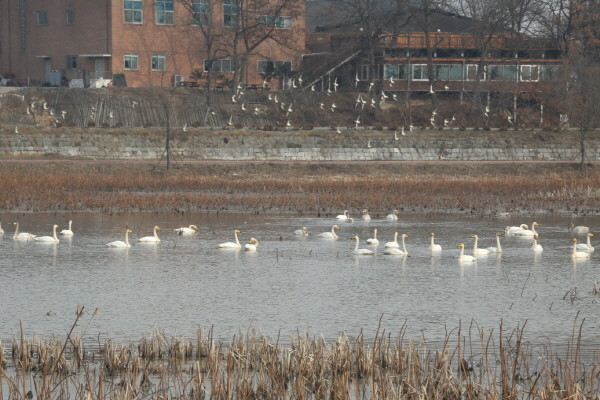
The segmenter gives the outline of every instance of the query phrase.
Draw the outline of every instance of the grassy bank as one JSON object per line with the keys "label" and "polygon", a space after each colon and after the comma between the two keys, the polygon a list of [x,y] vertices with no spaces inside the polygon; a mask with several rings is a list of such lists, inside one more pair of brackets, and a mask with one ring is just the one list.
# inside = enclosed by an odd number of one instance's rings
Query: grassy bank
{"label": "grassy bank", "polygon": [[373,215],[395,209],[405,212],[467,212],[487,214],[505,212],[600,213],[600,169],[593,167],[584,172],[576,164],[558,163],[541,163],[445,162],[431,163],[401,162],[393,163],[375,162],[353,163],[193,163],[177,164],[169,171],[164,164],[137,162],[98,162],[53,160],[5,161],[0,163],[1,209],[8,212],[35,211],[156,211],[179,212],[217,211],[268,212],[293,212],[325,215],[347,209],[356,216],[365,208]]}

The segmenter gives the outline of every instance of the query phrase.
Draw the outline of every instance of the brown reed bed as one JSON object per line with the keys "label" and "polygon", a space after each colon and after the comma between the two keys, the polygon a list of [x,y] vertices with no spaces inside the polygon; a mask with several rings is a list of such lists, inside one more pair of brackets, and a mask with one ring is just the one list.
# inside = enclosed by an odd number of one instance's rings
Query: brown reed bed
{"label": "brown reed bed", "polygon": [[346,208],[355,214],[366,207],[374,215],[398,208],[403,212],[463,212],[482,213],[543,211],[557,213],[598,213],[600,201],[600,168],[591,168],[583,173],[576,165],[563,163],[502,163],[480,162],[412,163],[194,163],[179,165],[169,171],[155,163],[129,162],[81,162],[55,160],[42,162],[0,162],[0,184],[3,194],[0,200],[0,209],[14,211],[156,211],[179,212],[209,211],[268,212],[303,212],[326,215]]}
{"label": "brown reed bed", "polygon": [[[597,399],[600,394],[600,384],[597,360],[583,360],[580,351],[582,324],[575,325],[564,356],[557,355],[549,345],[541,346],[524,340],[525,326],[506,331],[501,323],[498,329],[485,330],[474,323],[449,331],[445,340],[435,346],[405,338],[405,327],[392,334],[378,328],[369,339],[361,332],[354,338],[342,333],[333,341],[298,333],[283,345],[280,339],[267,338],[254,330],[234,337],[230,343],[216,342],[212,336],[212,330],[198,330],[196,338],[167,337],[163,331],[156,331],[135,345],[114,344],[108,339],[99,347],[86,349],[84,359],[76,361],[76,346],[70,333],[64,342],[20,336],[13,344],[12,356],[7,369],[0,369],[0,397],[14,399],[196,399],[292,399],[296,400],[389,399],[427,400],[466,399]],[[42,354],[62,354],[66,357],[47,357]]]}

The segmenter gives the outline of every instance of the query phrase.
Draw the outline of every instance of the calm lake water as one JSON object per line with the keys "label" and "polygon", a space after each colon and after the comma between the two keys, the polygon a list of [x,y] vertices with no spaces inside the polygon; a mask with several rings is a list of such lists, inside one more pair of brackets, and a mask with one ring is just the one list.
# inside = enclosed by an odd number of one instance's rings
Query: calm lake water
{"label": "calm lake water", "polygon": [[[362,330],[372,336],[382,315],[382,328],[394,335],[406,323],[408,335],[436,342],[444,337],[445,330],[467,325],[473,320],[487,329],[497,329],[502,319],[506,330],[527,322],[526,337],[540,342],[565,343],[570,336],[575,318],[584,322],[584,339],[587,344],[600,343],[600,305],[593,291],[595,281],[600,281],[600,251],[590,259],[574,262],[571,258],[571,233],[566,229],[571,219],[550,217],[513,217],[509,220],[461,216],[423,215],[402,216],[394,223],[381,216],[368,222],[341,223],[338,241],[319,239],[316,234],[330,230],[336,219],[289,216],[190,214],[186,216],[154,213],[118,215],[81,213],[73,214],[4,214],[1,219],[6,232],[0,242],[0,340],[7,343],[18,333],[21,320],[26,335],[65,336],[73,324],[78,304],[85,306],[86,313],[74,331],[92,341],[103,335],[124,342],[137,341],[157,327],[172,335],[194,336],[198,327],[214,327],[216,338],[227,340],[251,327],[273,337],[307,332],[334,339],[342,329],[352,336]],[[531,240],[518,237],[502,238],[503,255],[482,257],[474,264],[459,264],[457,243],[464,243],[469,251],[473,244],[470,234],[479,234],[479,247],[495,246],[494,234],[506,226],[535,221],[541,224],[537,229],[545,252],[535,255],[529,248]],[[63,229],[72,218],[74,238],[62,238],[58,245],[12,240],[13,222],[20,221],[20,230],[48,236],[55,222]],[[242,244],[252,236],[261,240],[256,253],[218,249],[216,244],[233,240],[233,229],[240,229]],[[395,231],[411,235],[406,242],[410,257],[383,256],[384,243],[391,240]],[[359,235],[363,249],[377,227],[380,244],[374,257],[354,256],[352,235]],[[133,231],[130,249],[110,249],[104,244],[123,239],[126,223]],[[151,235],[154,224],[161,227],[159,244],[136,243],[138,237]],[[195,224],[200,228],[198,233],[188,237],[174,235],[173,228]],[[444,246],[441,254],[432,257],[428,249],[430,232],[436,232],[436,242]],[[574,219],[576,225],[600,226],[598,216]],[[306,225],[310,230],[309,238],[296,237],[293,231]]]}

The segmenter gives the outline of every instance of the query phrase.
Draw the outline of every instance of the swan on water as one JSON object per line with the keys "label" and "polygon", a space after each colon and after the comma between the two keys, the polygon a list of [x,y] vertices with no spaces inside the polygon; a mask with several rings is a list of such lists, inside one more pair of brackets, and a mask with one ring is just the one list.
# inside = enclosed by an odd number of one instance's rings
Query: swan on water
{"label": "swan on water", "polygon": [[589,233],[590,228],[587,226],[575,226],[572,222],[569,227],[569,230],[576,234],[585,234]]}
{"label": "swan on water", "polygon": [[402,244],[402,249],[396,248],[388,248],[384,250],[383,254],[388,255],[400,255],[405,256],[403,255],[408,255],[408,252],[406,248],[405,242],[405,238],[406,238],[410,237],[406,234],[402,234],[401,236]]}
{"label": "swan on water", "polygon": [[397,217],[398,211],[399,210],[393,210],[393,212],[387,215],[386,218],[387,220],[391,220],[395,221],[398,220],[398,215]]}
{"label": "swan on water", "polygon": [[256,238],[251,238],[249,241],[249,243],[245,245],[245,251],[256,251],[258,246],[259,242]]}
{"label": "swan on water", "polygon": [[473,254],[474,256],[481,255],[487,255],[491,252],[490,251],[486,249],[478,248],[478,236],[476,235],[471,235],[470,238],[474,238],[476,240],[474,241]]}
{"label": "swan on water", "polygon": [[302,229],[297,230],[296,229],[294,233],[296,236],[300,236],[307,237],[308,235],[308,228],[304,227],[300,228]]}
{"label": "swan on water", "polygon": [[56,243],[60,242],[56,235],[56,229],[60,226],[54,223],[53,228],[53,235],[51,236],[39,236],[34,238],[35,241],[40,242],[48,242]]}
{"label": "swan on water", "polygon": [[591,256],[591,254],[589,252],[577,251],[577,239],[575,238],[572,239],[573,245],[571,254],[572,258],[590,258]]}
{"label": "swan on water", "polygon": [[501,253],[502,251],[501,245],[500,242],[500,237],[505,235],[499,231],[497,234],[496,232],[496,242],[497,246],[495,247],[489,247],[485,249],[492,253]]}
{"label": "swan on water", "polygon": [[318,234],[317,236],[322,238],[337,239],[338,237],[338,236],[335,232],[335,230],[339,230],[341,228],[337,225],[333,225],[331,229],[331,232],[326,232]]}
{"label": "swan on water", "polygon": [[70,219],[69,222],[68,229],[63,229],[60,233],[60,235],[65,236],[73,236],[74,234],[72,230],[72,222]]}
{"label": "swan on water", "polygon": [[377,229],[374,229],[373,238],[370,238],[366,240],[366,243],[369,245],[379,245],[379,241],[377,238]]}
{"label": "swan on water", "polygon": [[395,232],[394,235],[394,240],[389,242],[385,243],[384,247],[387,248],[398,248],[400,247],[398,242],[397,240],[398,236],[398,232]]}
{"label": "swan on water", "polygon": [[522,224],[519,226],[506,226],[505,231],[505,235],[507,235],[508,236],[517,234],[517,232],[521,232],[527,230],[528,230],[528,226],[526,224]]}
{"label": "swan on water", "polygon": [[359,249],[359,237],[357,236],[352,236],[351,239],[354,239],[356,242],[353,252],[354,255],[374,255],[374,252],[370,250],[366,249]]}
{"label": "swan on water", "polygon": [[591,244],[591,242],[590,238],[595,236],[595,234],[593,233],[589,233],[586,235],[587,239],[587,243],[581,243],[577,244],[577,249],[580,250],[592,252],[594,252],[594,248]]}
{"label": "swan on water", "polygon": [[370,214],[369,216],[368,211],[366,208],[364,211],[363,209],[362,220],[365,221],[370,221],[371,219]]}
{"label": "swan on water", "polygon": [[432,252],[439,252],[442,250],[442,246],[434,243],[435,233],[431,231],[430,236],[431,237],[430,250]]}
{"label": "swan on water", "polygon": [[107,244],[106,245],[107,247],[120,248],[127,248],[131,247],[128,240],[128,234],[133,232],[132,230],[128,229],[126,229],[125,234],[125,241],[114,241]]}
{"label": "swan on water", "polygon": [[469,262],[469,263],[477,261],[476,260],[474,256],[464,254],[464,244],[460,243],[462,244],[458,244],[457,247],[461,248],[460,254],[458,258],[459,261],[462,262]]}
{"label": "swan on water", "polygon": [[228,242],[222,243],[217,246],[220,248],[242,248],[237,235],[241,231],[236,229],[235,231],[234,229],[234,238],[235,242]]}
{"label": "swan on water", "polygon": [[190,225],[187,227],[182,227],[174,229],[174,232],[180,235],[186,235],[193,234],[197,232],[198,228],[196,225]]}
{"label": "swan on water", "polygon": [[343,214],[338,215],[337,214],[336,219],[340,220],[344,220],[344,221],[348,219],[348,211],[346,210],[344,210]]}
{"label": "swan on water", "polygon": [[537,234],[533,236],[533,243],[531,247],[531,248],[534,252],[538,252],[538,253],[543,251],[543,247],[538,243],[538,236]]}
{"label": "swan on water", "polygon": [[149,236],[143,237],[138,239],[138,242],[160,242],[160,240],[157,234],[157,231],[160,230],[159,226],[154,226],[153,231],[153,236]]}
{"label": "swan on water", "polygon": [[35,238],[37,236],[30,233],[24,232],[18,233],[19,228],[19,224],[20,223],[16,222],[14,223],[15,227],[15,231],[13,235],[13,239],[16,240],[30,240]]}
{"label": "swan on water", "polygon": [[535,227],[539,225],[537,222],[533,222],[531,228],[532,229],[525,229],[521,231],[515,233],[516,236],[524,236],[533,237],[539,233],[535,230]]}
{"label": "swan on water", "polygon": [[4,233],[4,229],[2,228],[1,221],[0,222],[0,235],[3,235]]}

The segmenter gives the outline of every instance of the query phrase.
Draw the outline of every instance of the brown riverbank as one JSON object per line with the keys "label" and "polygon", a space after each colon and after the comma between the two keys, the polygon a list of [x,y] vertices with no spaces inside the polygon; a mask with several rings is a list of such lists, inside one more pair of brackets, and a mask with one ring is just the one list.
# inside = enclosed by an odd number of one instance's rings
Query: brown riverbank
{"label": "brown riverbank", "polygon": [[403,212],[518,213],[600,213],[600,168],[593,166],[583,172],[577,164],[556,162],[352,162],[305,163],[265,162],[197,162],[175,163],[169,171],[164,163],[135,161],[88,161],[39,158],[30,160],[8,159],[0,160],[1,209],[6,212],[45,211],[148,211],[193,212],[202,211],[287,212],[325,215],[347,209],[356,216],[366,207],[373,214],[386,213],[395,208]]}

